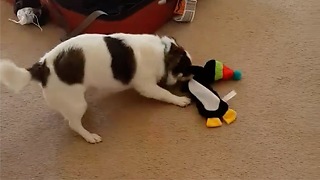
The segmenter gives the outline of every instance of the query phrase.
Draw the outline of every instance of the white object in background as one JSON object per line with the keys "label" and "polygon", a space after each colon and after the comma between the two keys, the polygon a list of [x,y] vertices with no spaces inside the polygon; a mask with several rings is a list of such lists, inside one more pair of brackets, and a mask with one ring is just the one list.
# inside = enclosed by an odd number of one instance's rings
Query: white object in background
{"label": "white object in background", "polygon": [[159,0],[158,3],[158,4],[162,5],[166,3],[166,0]]}
{"label": "white object in background", "polygon": [[[9,20],[15,23],[23,25],[29,24],[33,24],[37,26],[42,32],[42,29],[39,23],[38,17],[34,14],[33,9],[34,8],[27,7],[25,8],[23,8],[17,11],[17,17],[19,21],[14,20],[9,18]],[[37,21],[37,23],[34,23],[33,20],[35,17]]]}
{"label": "white object in background", "polygon": [[178,15],[173,18],[176,22],[192,22],[194,18],[196,9],[197,1],[198,0],[185,0],[184,3],[185,3],[184,8],[185,6],[184,11],[182,15]]}

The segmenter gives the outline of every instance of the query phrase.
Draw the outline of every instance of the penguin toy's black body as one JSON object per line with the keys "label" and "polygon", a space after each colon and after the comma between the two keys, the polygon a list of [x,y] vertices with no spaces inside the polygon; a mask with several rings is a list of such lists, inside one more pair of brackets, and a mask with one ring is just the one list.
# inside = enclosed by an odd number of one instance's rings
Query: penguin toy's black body
{"label": "penguin toy's black body", "polygon": [[206,118],[206,127],[218,127],[222,125],[221,119],[225,121],[228,125],[229,124],[236,120],[236,112],[228,107],[230,106],[226,102],[236,94],[234,91],[233,91],[223,98],[220,98],[219,94],[210,86],[214,82],[210,76],[210,69],[197,66],[192,66],[189,72],[195,76],[183,86],[183,91],[191,94],[192,100],[196,102],[196,106],[200,115]]}

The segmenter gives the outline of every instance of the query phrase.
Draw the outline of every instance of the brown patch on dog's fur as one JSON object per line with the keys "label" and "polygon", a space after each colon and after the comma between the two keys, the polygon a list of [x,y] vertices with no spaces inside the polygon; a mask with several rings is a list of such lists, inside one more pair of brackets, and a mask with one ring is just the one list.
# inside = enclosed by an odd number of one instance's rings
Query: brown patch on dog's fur
{"label": "brown patch on dog's fur", "polygon": [[185,50],[183,48],[172,43],[171,46],[171,47],[165,58],[166,68],[167,66],[167,71],[172,71],[173,75],[177,75],[180,73],[184,74],[185,70],[192,65],[191,61],[187,55]]}
{"label": "brown patch on dog's fur", "polygon": [[48,77],[50,74],[50,69],[46,66],[46,62],[45,59],[43,63],[38,62],[36,63],[31,67],[27,69],[31,75],[34,80],[41,82],[42,86],[42,87],[46,87],[47,83]]}
{"label": "brown patch on dog's fur", "polygon": [[56,73],[60,80],[70,85],[74,84],[78,84],[83,82],[84,77],[85,57],[83,53],[83,50],[79,48],[70,48],[70,49],[60,52],[54,61],[54,68],[56,72]]}
{"label": "brown patch on dog's fur", "polygon": [[118,80],[124,84],[129,84],[132,79],[133,78],[136,71],[136,62],[133,50],[132,48],[128,46],[120,39],[109,37],[105,37],[104,40],[112,58],[111,67],[113,73],[113,77]]}
{"label": "brown patch on dog's fur", "polygon": [[167,79],[169,71],[175,76],[177,76],[181,73],[184,77],[190,75],[187,70],[192,65],[191,61],[187,55],[185,50],[180,46],[178,46],[173,43],[171,43],[171,46],[169,51],[165,56],[165,69],[166,71],[164,76],[161,80],[159,84],[161,85],[165,83]]}

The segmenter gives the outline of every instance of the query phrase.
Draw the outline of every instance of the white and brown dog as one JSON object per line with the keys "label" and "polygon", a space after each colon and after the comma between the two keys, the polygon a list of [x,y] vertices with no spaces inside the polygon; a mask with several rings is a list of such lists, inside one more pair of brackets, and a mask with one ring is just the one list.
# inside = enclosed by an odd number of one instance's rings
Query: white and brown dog
{"label": "white and brown dog", "polygon": [[81,135],[88,143],[97,143],[103,140],[96,134],[88,132],[82,125],[81,120],[87,108],[87,103],[85,99],[85,92],[89,87],[102,88],[106,91],[111,92],[119,92],[131,88],[133,88],[143,96],[170,103],[183,107],[188,105],[191,100],[187,97],[180,97],[173,94],[158,85],[160,81],[164,81],[168,85],[172,85],[179,81],[189,79],[189,74],[184,74],[185,70],[191,65],[191,58],[188,52],[178,45],[174,39],[167,36],[160,37],[156,35],[144,34],[135,35],[133,34],[116,33],[111,35],[93,34],[85,34],[77,36],[61,43],[47,53],[36,63],[31,67],[26,69],[18,67],[12,62],[8,60],[4,60],[0,61],[0,82],[17,93],[33,80],[37,82],[41,85],[44,97],[49,107],[61,113],[69,122],[70,128]]}

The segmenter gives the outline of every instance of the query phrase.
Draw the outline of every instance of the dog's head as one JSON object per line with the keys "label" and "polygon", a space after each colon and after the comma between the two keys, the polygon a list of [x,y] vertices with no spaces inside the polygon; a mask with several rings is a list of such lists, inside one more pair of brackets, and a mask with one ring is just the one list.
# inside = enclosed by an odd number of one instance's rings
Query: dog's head
{"label": "dog's head", "polygon": [[192,65],[192,59],[190,55],[184,48],[179,45],[178,44],[174,38],[166,36],[165,36],[161,38],[162,41],[165,46],[165,55],[166,75],[166,84],[169,85],[173,85],[177,83],[179,81],[187,81],[191,79],[192,75],[189,70]]}

